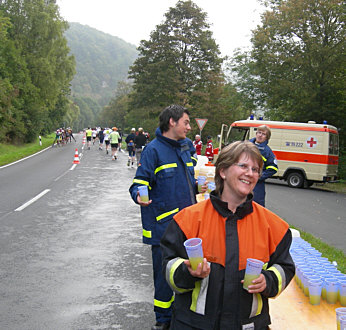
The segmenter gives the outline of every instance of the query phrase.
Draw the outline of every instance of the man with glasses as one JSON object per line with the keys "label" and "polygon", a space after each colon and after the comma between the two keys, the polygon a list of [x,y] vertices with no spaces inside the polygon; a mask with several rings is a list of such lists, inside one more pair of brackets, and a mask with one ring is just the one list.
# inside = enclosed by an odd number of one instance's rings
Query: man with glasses
{"label": "man with glasses", "polygon": [[264,164],[262,173],[253,191],[254,195],[254,201],[263,206],[265,206],[265,180],[274,175],[278,171],[278,167],[276,158],[273,152],[269,146],[268,147],[268,142],[271,136],[270,128],[265,125],[262,125],[257,128],[256,137],[249,140],[256,145],[260,152],[261,153]]}

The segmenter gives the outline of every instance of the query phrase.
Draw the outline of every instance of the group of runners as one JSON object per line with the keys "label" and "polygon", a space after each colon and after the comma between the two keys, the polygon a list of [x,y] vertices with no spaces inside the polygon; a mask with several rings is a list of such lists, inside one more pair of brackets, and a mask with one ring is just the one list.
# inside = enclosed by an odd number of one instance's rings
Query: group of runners
{"label": "group of runners", "polygon": [[95,142],[98,146],[99,150],[103,150],[103,146],[105,145],[106,155],[111,151],[112,160],[116,160],[118,151],[121,151],[122,136],[122,132],[116,127],[108,128],[104,128],[100,127],[92,128],[89,127],[85,132],[86,133],[87,145],[88,150],[90,150],[91,144],[95,145]]}
{"label": "group of runners", "polygon": [[70,127],[66,128],[62,127],[64,128],[59,128],[56,130],[56,134],[52,147],[55,145],[60,146],[67,144],[69,141],[71,144],[72,140],[72,139],[76,142],[75,138],[74,138],[72,130]]}
{"label": "group of runners", "polygon": [[[121,130],[116,127],[108,128],[97,127],[93,128],[88,127],[85,131],[87,142],[87,147],[89,151],[92,143],[93,145],[98,144],[99,150],[103,150],[104,145],[107,154],[111,153],[112,160],[116,160],[118,156],[118,151],[121,151],[123,136]],[[149,139],[149,133],[144,132],[143,128],[139,128],[137,132],[135,128],[132,128],[130,133],[127,136],[125,140],[127,146],[127,150],[129,154],[127,165],[128,166],[134,167],[135,161],[138,167],[142,150],[147,143]]]}

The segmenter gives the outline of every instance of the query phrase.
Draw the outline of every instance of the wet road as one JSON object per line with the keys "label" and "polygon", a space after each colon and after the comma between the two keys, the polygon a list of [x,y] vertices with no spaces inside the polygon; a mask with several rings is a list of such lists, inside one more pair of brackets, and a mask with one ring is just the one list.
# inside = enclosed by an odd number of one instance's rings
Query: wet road
{"label": "wet road", "polygon": [[338,193],[327,191],[314,187],[307,189],[302,189],[290,188],[282,181],[271,179],[266,185],[266,207],[284,219],[290,224],[300,229],[313,235],[329,245],[341,250],[346,254],[346,194]]}
{"label": "wet road", "polygon": [[[90,150],[84,150],[79,164],[71,169],[75,145],[57,150],[48,150],[43,158],[32,160],[31,171],[38,169],[34,176],[35,182],[29,184],[12,169],[6,172],[0,169],[2,202],[1,207],[7,211],[0,214],[0,329],[125,329],[149,329],[154,322],[154,315],[152,310],[153,288],[150,248],[142,243],[139,207],[131,201],[128,190],[136,170],[126,167],[127,155],[122,152],[116,162],[95,146]],[[318,225],[325,217],[323,211],[330,204],[321,191],[316,195],[308,194],[308,190],[295,190],[281,185],[270,185],[267,190],[268,207],[278,207],[275,211],[291,223],[291,219],[297,219],[309,232],[309,226],[314,226],[310,232],[318,231]],[[21,211],[12,211],[39,191],[48,187],[49,192]],[[329,226],[330,233],[339,237],[344,234],[344,221],[340,226]],[[3,181],[11,182],[11,175],[22,178],[12,187],[3,188]],[[331,218],[338,212],[335,208],[328,211]],[[328,204],[316,203],[316,196]],[[309,210],[315,212],[310,217],[306,215]],[[76,144],[81,152],[81,139]],[[345,220],[344,212],[339,216]],[[26,171],[30,181],[30,171]],[[12,192],[6,195],[6,189]],[[51,158],[58,160],[52,163]],[[24,161],[20,166],[26,166]]]}
{"label": "wet road", "polygon": [[[149,329],[154,322],[152,307],[153,296],[151,264],[151,253],[149,247],[142,244],[139,208],[130,200],[128,190],[135,171],[126,167],[126,155],[121,153],[118,161],[113,161],[95,146],[90,150],[84,151],[81,163],[72,171],[68,171],[62,178],[51,185],[51,191],[22,211],[10,213],[0,221],[0,329]],[[72,153],[68,165],[72,164]]]}

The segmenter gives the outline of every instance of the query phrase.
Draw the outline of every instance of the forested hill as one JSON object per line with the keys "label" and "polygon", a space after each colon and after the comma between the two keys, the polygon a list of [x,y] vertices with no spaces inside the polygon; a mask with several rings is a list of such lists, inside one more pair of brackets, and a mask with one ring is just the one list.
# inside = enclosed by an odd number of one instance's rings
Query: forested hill
{"label": "forested hill", "polygon": [[129,67],[133,63],[137,56],[136,46],[128,43],[117,37],[102,32],[88,26],[77,23],[69,23],[69,29],[65,32],[65,36],[68,42],[68,45],[76,60],[76,74],[72,82],[72,94],[73,98],[90,98],[97,102],[101,106],[107,105],[113,95],[118,82],[126,79]]}

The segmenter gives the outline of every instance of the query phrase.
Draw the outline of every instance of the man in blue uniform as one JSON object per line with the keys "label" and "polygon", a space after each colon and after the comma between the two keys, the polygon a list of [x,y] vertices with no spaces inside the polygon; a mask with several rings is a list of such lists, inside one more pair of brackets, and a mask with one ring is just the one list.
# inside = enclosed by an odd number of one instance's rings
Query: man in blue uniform
{"label": "man in blue uniform", "polygon": [[[155,291],[154,296],[154,309],[156,317],[156,323],[151,330],[169,329],[171,317],[171,308],[174,298],[173,293],[162,274],[162,259],[160,247],[160,240],[165,230],[175,214],[186,207],[196,203],[196,181],[194,177],[194,167],[197,161],[197,157],[191,140],[185,137],[191,129],[188,109],[178,105],[171,105],[164,109],[159,116],[159,127],[156,131],[156,138],[144,148],[141,158],[133,183],[129,189],[132,199],[141,206],[141,210],[143,233],[143,243],[152,245],[152,255]],[[147,185],[149,192],[149,202],[142,202],[139,196],[138,186]]]}
{"label": "man in blue uniform", "polygon": [[265,207],[265,180],[270,177],[274,175],[278,170],[277,161],[274,154],[271,149],[268,145],[268,142],[271,136],[270,128],[265,125],[262,125],[257,128],[256,137],[250,140],[252,142],[256,145],[260,152],[262,156],[263,162],[264,160],[263,172],[256,185],[253,192],[254,196],[253,200],[259,204]]}

